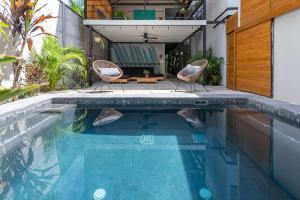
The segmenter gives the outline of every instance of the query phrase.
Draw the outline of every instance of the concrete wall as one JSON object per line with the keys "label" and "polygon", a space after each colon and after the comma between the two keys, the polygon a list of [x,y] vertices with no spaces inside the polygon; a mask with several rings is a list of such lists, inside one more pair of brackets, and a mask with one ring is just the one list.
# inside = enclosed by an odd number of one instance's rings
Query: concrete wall
{"label": "concrete wall", "polygon": [[299,9],[279,17],[275,18],[274,23],[274,59],[273,78],[274,76],[273,84],[273,88],[274,98],[280,100],[286,101],[291,103],[300,104],[300,91],[299,87],[300,73],[300,64],[299,60],[300,54],[300,28],[299,24],[300,18],[300,9]]}
{"label": "concrete wall", "polygon": [[[225,24],[220,24],[217,28],[213,29],[213,25],[208,25],[207,28],[207,48],[212,47],[214,54],[219,57],[223,57],[225,61],[223,65],[221,67],[222,82],[220,83],[225,86],[226,86],[226,28]],[[222,12],[228,7],[239,7],[240,3],[240,0],[206,0],[207,2],[207,19],[209,20],[213,20]],[[191,42],[192,56],[198,51],[202,51],[202,33],[200,32],[191,38]]]}
{"label": "concrete wall", "polygon": [[[46,31],[54,35],[56,35],[60,42],[65,46],[73,46],[83,48],[88,53],[88,28],[82,25],[82,18],[69,9],[65,4],[60,1],[56,0],[51,0],[51,4],[46,0],[40,0],[38,4],[42,5],[48,2],[48,4],[45,8],[41,10],[39,14],[51,14],[58,17],[55,19],[50,19],[42,25]],[[2,82],[0,76],[0,84],[5,87],[11,87],[13,78],[12,73],[12,68],[8,65],[4,67],[2,74]],[[101,50],[99,44],[94,43],[94,47],[95,59],[100,58],[107,59],[108,52],[107,49]],[[11,54],[11,45],[1,37],[0,44],[0,53],[4,53]],[[42,40],[43,36],[34,38],[34,48],[39,50],[42,44]],[[23,57],[28,58],[29,51],[26,50]],[[92,37],[99,37],[99,35],[94,32]],[[105,40],[106,47],[108,46]]]}

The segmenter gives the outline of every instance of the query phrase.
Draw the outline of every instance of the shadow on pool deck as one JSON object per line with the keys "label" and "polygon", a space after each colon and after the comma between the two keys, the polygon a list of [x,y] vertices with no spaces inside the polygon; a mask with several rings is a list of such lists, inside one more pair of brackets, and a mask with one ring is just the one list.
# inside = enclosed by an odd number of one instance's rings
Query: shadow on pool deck
{"label": "shadow on pool deck", "polygon": [[[127,83],[123,84],[124,89],[127,90],[175,90],[177,84],[180,83],[179,87],[178,88],[179,91],[190,91],[191,89],[191,85],[190,83],[181,81],[177,79],[171,78],[173,79],[167,79],[163,81],[159,81],[155,83],[138,83],[135,81],[131,81]],[[103,83],[103,89],[106,90],[120,90],[122,89],[120,84],[113,84]],[[204,87],[200,84],[196,84],[196,92],[206,92]],[[215,88],[226,89],[222,86],[213,86]],[[98,84],[94,84],[93,86],[88,89],[94,89],[97,85]],[[99,88],[97,90],[101,88],[99,86]],[[211,86],[207,86],[210,87],[212,87]]]}
{"label": "shadow on pool deck", "polygon": [[[196,83],[195,88],[195,92],[191,92],[191,84],[186,82],[181,81],[177,79],[166,79],[166,80],[151,84],[142,83],[138,83],[134,81],[129,82],[123,85],[124,90],[123,92],[120,84],[113,84],[103,83],[103,88],[97,87],[97,82],[90,87],[86,89],[74,91],[77,93],[88,93],[101,94],[101,96],[107,96],[118,95],[122,96],[133,95],[158,95],[162,97],[174,97],[176,96],[184,98],[185,97],[196,97],[200,95],[211,94],[221,95],[226,94],[232,95],[241,94],[245,95],[250,93],[239,92],[241,91],[236,91],[228,89],[224,86],[206,86],[209,92],[206,91],[203,85]],[[175,92],[176,85],[180,83],[179,87]],[[73,93],[75,92],[70,90],[66,93]]]}

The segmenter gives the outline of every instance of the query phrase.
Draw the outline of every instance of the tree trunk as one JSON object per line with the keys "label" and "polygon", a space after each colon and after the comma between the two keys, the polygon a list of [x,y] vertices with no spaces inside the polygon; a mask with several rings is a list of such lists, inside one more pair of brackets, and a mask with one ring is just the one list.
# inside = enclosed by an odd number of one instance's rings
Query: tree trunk
{"label": "tree trunk", "polygon": [[15,62],[17,63],[13,63],[13,71],[14,75],[13,82],[13,88],[15,88],[19,86],[19,82],[20,70],[19,62]]}
{"label": "tree trunk", "polygon": [[[23,65],[23,61],[21,60],[16,61],[18,62],[13,63],[13,71],[14,75],[13,82],[13,88],[15,88],[19,86],[19,83],[20,75]],[[23,56],[24,49],[26,45],[26,39],[18,39],[20,40],[18,46],[17,43],[17,35],[13,35],[13,45],[15,49],[15,56],[17,56],[19,58]],[[21,47],[20,45],[21,43]],[[20,50],[19,48],[20,46]]]}

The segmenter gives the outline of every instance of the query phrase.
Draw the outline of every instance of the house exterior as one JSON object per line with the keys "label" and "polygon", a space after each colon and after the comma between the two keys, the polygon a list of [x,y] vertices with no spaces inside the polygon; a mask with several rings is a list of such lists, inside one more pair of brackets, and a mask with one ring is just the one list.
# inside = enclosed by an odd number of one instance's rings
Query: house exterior
{"label": "house exterior", "polygon": [[[197,51],[204,51],[211,46],[216,56],[224,58],[225,62],[222,68],[222,79],[221,84],[231,89],[253,93],[295,103],[300,103],[300,92],[297,92],[297,82],[300,69],[297,61],[299,49],[299,28],[294,24],[300,20],[300,1],[258,0],[253,1],[241,0],[233,0],[179,1],[173,0],[159,1],[119,0],[112,1],[102,0],[96,1],[86,0],[86,13],[84,24],[92,27],[109,40],[112,44],[119,43],[123,45],[137,43],[141,45],[145,43],[156,45],[157,55],[160,65],[159,69],[161,73],[167,74],[165,53],[168,48],[168,44],[175,44],[179,46],[179,52],[185,58],[195,55]],[[111,52],[111,60],[118,63],[117,53]],[[180,19],[183,7],[190,11]],[[144,13],[148,17],[144,19],[138,18]],[[184,66],[186,60],[182,60],[180,68]]]}
{"label": "house exterior", "polygon": [[[222,67],[222,80],[220,84],[231,89],[253,93],[296,104],[300,104],[300,94],[298,87],[298,82],[300,70],[298,60],[300,49],[300,28],[296,25],[300,19],[300,0],[285,1],[277,0],[256,0],[252,1],[242,0],[208,0],[204,1],[154,0],[79,0],[85,3],[85,15],[82,23],[81,17],[76,15],[67,5],[68,0],[57,0],[50,3],[40,12],[51,13],[59,18],[48,21],[45,25],[45,30],[57,36],[63,45],[71,45],[81,47],[89,53],[90,61],[97,59],[108,59],[117,63],[123,60],[124,65],[135,66],[140,66],[147,61],[143,52],[149,53],[148,46],[155,48],[156,59],[148,59],[148,63],[155,64],[157,72],[168,75],[168,52],[170,48],[175,48],[179,54],[178,68],[184,67],[187,59],[198,52],[212,47],[214,54],[219,57],[223,57],[225,61]],[[4,66],[0,80],[1,85],[9,88],[12,84],[12,71],[10,67]],[[126,62],[126,53],[121,59],[117,56],[119,48],[127,48],[129,57],[129,45],[134,46],[140,46],[140,52],[133,51],[134,56]],[[10,54],[12,47],[1,37],[1,52]],[[105,49],[100,49],[94,39],[101,36],[105,38]],[[35,47],[39,47],[43,41],[38,36],[35,40]],[[189,9],[189,13],[184,17],[178,13],[186,13],[183,7]],[[46,4],[47,0],[40,0],[41,4]],[[138,60],[141,56],[145,60]],[[144,19],[140,17],[148,16]]]}
{"label": "house exterior", "polygon": [[[154,66],[157,73],[166,75],[168,73],[166,69],[166,44],[182,45],[192,35],[199,31],[203,31],[207,23],[204,10],[207,2],[199,1],[183,1],[165,0],[161,1],[153,0],[144,1],[136,0],[124,1],[126,0],[114,1],[110,1],[104,0],[96,1],[86,0],[86,4],[84,24],[91,27],[109,41],[110,51],[110,60],[118,64],[122,67],[141,67],[147,65]],[[202,45],[202,49],[206,49],[206,46]],[[89,53],[91,58],[93,53]]]}

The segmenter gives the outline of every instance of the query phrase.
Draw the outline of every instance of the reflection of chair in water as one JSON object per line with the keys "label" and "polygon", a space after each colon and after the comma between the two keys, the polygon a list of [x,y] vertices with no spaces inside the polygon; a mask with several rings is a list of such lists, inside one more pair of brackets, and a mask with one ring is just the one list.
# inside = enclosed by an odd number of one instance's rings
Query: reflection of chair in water
{"label": "reflection of chair in water", "polygon": [[194,126],[199,128],[203,127],[203,123],[199,120],[199,118],[197,114],[197,110],[193,109],[183,109],[179,111],[176,113],[185,119],[185,120],[189,122]]}
{"label": "reflection of chair in water", "polygon": [[121,118],[122,116],[123,118],[123,114],[118,111],[114,109],[103,109],[99,115],[95,120],[93,123],[93,126],[100,126],[111,123]]}

